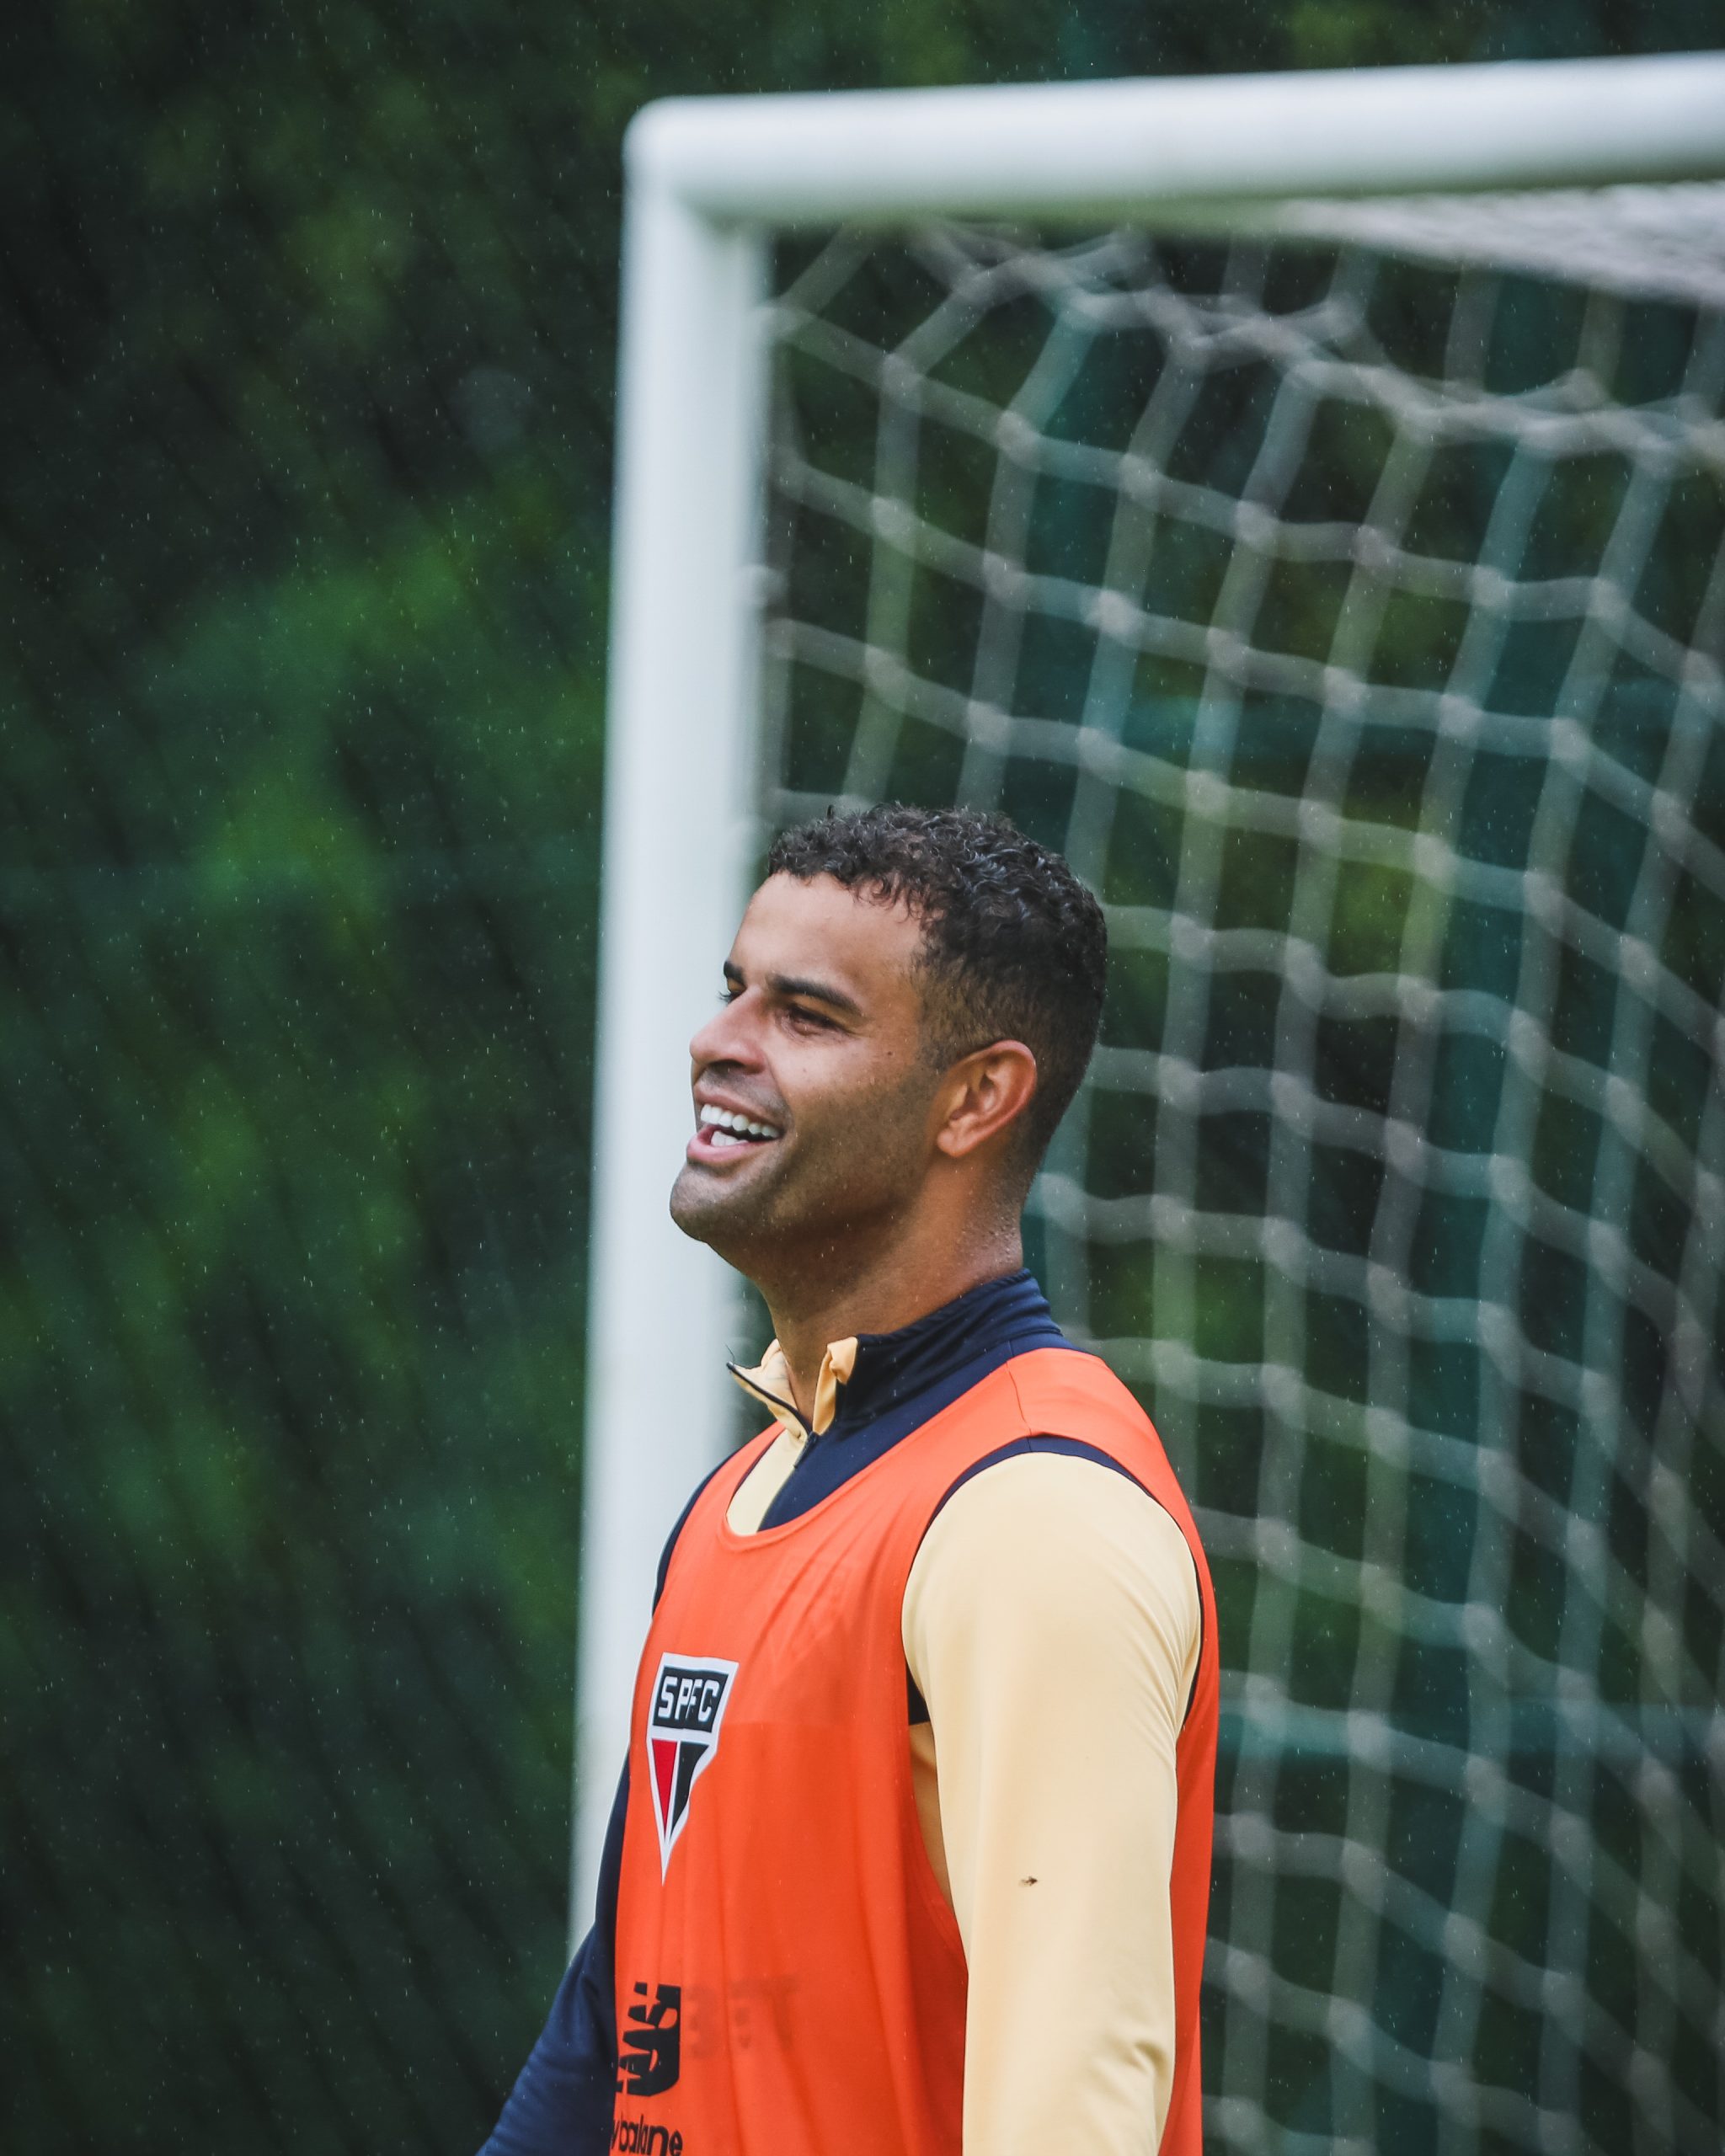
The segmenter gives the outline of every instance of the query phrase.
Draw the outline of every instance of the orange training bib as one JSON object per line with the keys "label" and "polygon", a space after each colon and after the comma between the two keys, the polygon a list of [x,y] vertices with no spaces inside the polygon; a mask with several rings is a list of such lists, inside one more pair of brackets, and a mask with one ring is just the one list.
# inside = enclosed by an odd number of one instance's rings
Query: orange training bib
{"label": "orange training bib", "polygon": [[1114,1460],[1170,1512],[1193,1550],[1204,1627],[1196,1684],[1177,1751],[1179,1806],[1172,1881],[1177,2024],[1176,2069],[1163,2156],[1200,2156],[1198,1997],[1208,1909],[1218,1686],[1214,1597],[1196,1529],[1154,1430],[1130,1395],[1093,1356],[1052,1348],[1014,1357],[796,1520],[740,1538],[724,1523],[730,1500],[774,1433],[748,1444],[704,1489],[679,1536],[636,1681],[616,1942],[620,2076],[611,2146],[648,2156],[959,2156],[967,1976],[959,1929],[927,1860],[912,1793],[900,1611],[909,1572],[932,1517],[965,1470],[1017,1438],[1050,1435],[1078,1441]]}

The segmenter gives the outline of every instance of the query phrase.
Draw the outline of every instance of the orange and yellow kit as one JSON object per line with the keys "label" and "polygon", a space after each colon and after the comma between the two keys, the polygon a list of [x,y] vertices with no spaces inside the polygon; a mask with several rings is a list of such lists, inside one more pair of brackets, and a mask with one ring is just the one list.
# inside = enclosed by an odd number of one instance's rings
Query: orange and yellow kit
{"label": "orange and yellow kit", "polygon": [[1128,1390],[1092,1356],[1047,1348],[1014,1356],[800,1517],[740,1536],[725,1521],[732,1497],[775,1433],[747,1444],[701,1492],[676,1544],[636,1684],[616,1934],[617,2019],[622,2073],[611,2145],[656,2156],[959,2156],[967,1975],[959,1926],[930,1865],[913,1798],[901,1620],[907,1577],[931,1521],[959,1483],[1023,1440],[1055,1438],[1120,1469],[1170,1513],[1193,1554],[1204,1616],[1198,1670],[1176,1752],[1179,1803],[1170,1882],[1178,2041],[1162,2156],[1201,2156],[1198,1997],[1206,1930],[1218,1698],[1215,1608],[1208,1571],[1190,1514],[1153,1429]]}

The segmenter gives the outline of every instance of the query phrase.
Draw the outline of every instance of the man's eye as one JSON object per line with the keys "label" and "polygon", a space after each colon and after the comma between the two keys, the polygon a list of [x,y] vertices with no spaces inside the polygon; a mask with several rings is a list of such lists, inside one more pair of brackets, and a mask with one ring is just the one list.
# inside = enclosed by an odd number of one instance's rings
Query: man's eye
{"label": "man's eye", "polygon": [[786,1006],[787,1016],[793,1022],[819,1029],[831,1029],[835,1022],[825,1015],[801,1006],[789,1005]]}

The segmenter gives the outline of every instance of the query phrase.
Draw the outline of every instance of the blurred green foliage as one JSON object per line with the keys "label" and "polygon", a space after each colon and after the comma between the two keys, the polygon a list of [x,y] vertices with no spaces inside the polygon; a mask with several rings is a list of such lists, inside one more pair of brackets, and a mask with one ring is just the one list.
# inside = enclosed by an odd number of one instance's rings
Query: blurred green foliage
{"label": "blurred green foliage", "polygon": [[8,318],[0,360],[9,439],[0,479],[0,1405],[7,1472],[0,1645],[8,1713],[1,1940],[13,2040],[0,2108],[6,2147],[54,2152],[468,2147],[479,2139],[535,2030],[562,1960],[620,131],[641,102],[666,93],[1318,65],[1705,45],[1717,26],[1705,6],[1461,4],[1437,14],[1368,0],[1177,0],[1167,5],[634,7],[61,0],[9,18],[0,101]]}

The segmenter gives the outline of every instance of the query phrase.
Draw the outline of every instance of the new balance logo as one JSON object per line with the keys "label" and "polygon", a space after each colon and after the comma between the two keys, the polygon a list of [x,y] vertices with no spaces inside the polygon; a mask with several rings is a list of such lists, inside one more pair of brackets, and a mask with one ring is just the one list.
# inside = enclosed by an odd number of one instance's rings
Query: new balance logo
{"label": "new balance logo", "polygon": [[[618,2089],[636,2097],[660,2095],[674,2086],[680,2075],[681,2028],[681,1986],[659,1983],[649,2004],[630,2004],[620,2037],[620,2063],[624,2078],[618,2082]],[[644,2001],[648,1988],[644,1983],[635,1983],[632,1991]]]}
{"label": "new balance logo", "polygon": [[738,1667],[734,1662],[663,1655],[654,1684],[646,1732],[649,1774],[660,1841],[662,1875],[668,1868],[670,1853],[686,1821],[692,1785],[716,1753],[724,1714]]}
{"label": "new balance logo", "polygon": [[680,2130],[672,2130],[643,2116],[633,2119],[619,2116],[613,2119],[610,2146],[615,2151],[624,2152],[626,2156],[684,2156],[685,2141]]}

